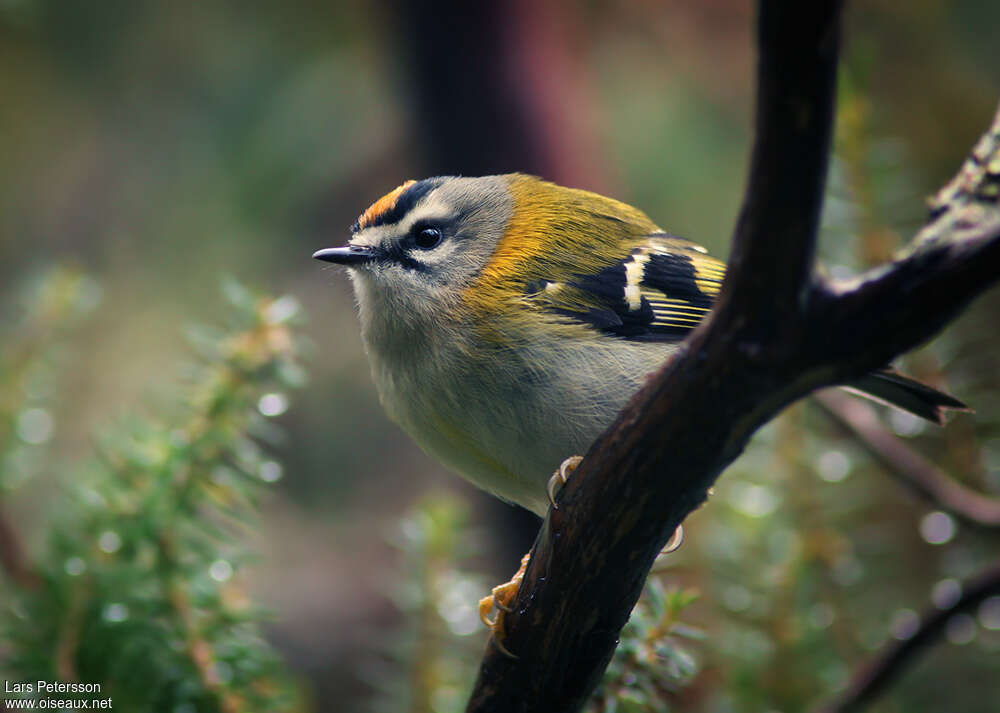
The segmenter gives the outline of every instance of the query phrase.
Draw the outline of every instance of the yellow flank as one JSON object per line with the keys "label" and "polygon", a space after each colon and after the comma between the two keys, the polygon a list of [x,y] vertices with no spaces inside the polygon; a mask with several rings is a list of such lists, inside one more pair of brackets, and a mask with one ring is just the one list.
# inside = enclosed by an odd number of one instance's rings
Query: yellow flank
{"label": "yellow flank", "polygon": [[[465,431],[439,415],[434,415],[431,419],[437,432],[441,436],[454,448],[474,463],[479,470],[487,470],[501,482],[505,481],[511,484],[520,483],[530,487],[518,474],[511,471],[507,468],[496,458],[485,451],[478,442]],[[481,487],[489,487],[489,483],[481,483]]]}
{"label": "yellow flank", "polygon": [[490,262],[464,290],[463,301],[485,317],[496,308],[497,301],[520,297],[527,283],[541,279],[553,282],[564,282],[579,274],[594,274],[626,257],[633,248],[645,243],[649,235],[661,231],[643,212],[624,203],[587,191],[565,188],[524,174],[513,174],[507,178],[514,204],[511,218]]}
{"label": "yellow flank", "polygon": [[394,207],[401,193],[416,182],[415,180],[408,180],[379,199],[363,212],[358,220],[358,224],[361,229],[366,228],[380,216]]}

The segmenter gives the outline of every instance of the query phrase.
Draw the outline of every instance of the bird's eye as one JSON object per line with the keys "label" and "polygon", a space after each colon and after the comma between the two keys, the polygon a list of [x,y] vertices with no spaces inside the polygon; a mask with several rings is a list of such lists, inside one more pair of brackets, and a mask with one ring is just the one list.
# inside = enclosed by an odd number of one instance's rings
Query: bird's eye
{"label": "bird's eye", "polygon": [[442,241],[442,233],[438,228],[430,227],[424,227],[416,230],[413,239],[415,245],[419,248],[427,250],[435,247]]}

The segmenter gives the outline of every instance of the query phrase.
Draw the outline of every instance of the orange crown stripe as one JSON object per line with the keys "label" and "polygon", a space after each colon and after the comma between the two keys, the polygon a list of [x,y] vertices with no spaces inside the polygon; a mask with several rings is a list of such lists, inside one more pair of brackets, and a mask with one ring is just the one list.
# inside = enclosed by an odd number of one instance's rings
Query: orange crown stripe
{"label": "orange crown stripe", "polygon": [[363,229],[373,223],[382,215],[394,207],[400,195],[408,188],[416,182],[415,180],[408,180],[379,199],[361,214],[358,220],[358,226]]}

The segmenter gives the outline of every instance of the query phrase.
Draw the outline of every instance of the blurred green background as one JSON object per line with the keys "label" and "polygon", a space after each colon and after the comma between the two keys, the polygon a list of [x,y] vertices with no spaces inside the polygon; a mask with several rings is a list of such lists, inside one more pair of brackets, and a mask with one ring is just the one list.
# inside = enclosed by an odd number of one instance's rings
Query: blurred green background
{"label": "blurred green background", "polygon": [[[147,410],[170,389],[188,350],[182,335],[190,324],[214,321],[224,308],[217,291],[222,275],[302,301],[308,321],[310,383],[277,419],[286,436],[274,452],[285,474],[266,506],[253,547],[261,557],[246,573],[250,595],[274,613],[266,630],[318,711],[363,710],[406,678],[407,667],[388,652],[410,623],[397,602],[403,556],[394,542],[427,494],[467,502],[478,553],[463,565],[489,581],[507,578],[533,537],[533,518],[486,499],[422,454],[383,414],[371,385],[346,277],[309,259],[315,249],[343,244],[350,223],[372,201],[409,177],[523,170],[613,195],[643,208],[661,225],[724,256],[741,194],[751,133],[753,11],[749,2],[531,2],[508,0],[482,8],[418,2],[225,2],[0,0],[0,282],[6,294],[53,263],[77,266],[96,279],[102,303],[77,334],[58,380],[49,453],[32,482],[4,495],[9,514],[32,548],[42,542],[52,510],[52,484],[90,454],[92,433],[111,420]],[[909,622],[941,585],[971,575],[999,551],[997,535],[958,526],[940,543],[920,528],[934,507],[915,500],[815,406],[803,403],[767,429],[720,483],[716,497],[692,519],[686,546],[671,561],[670,576],[703,595],[688,615],[708,636],[694,651],[702,670],[678,696],[695,711],[797,711],[843,686],[847,673]],[[924,198],[950,177],[993,114],[1000,91],[1000,4],[983,0],[850,3],[840,121],[822,249],[827,262],[845,273],[884,258],[921,224]],[[887,426],[970,486],[1000,497],[1000,298],[994,293],[981,300],[951,331],[905,363],[910,372],[939,383],[978,409],[940,431],[883,413]],[[965,620],[878,711],[983,711],[984,700],[1000,701],[1000,611]],[[486,636],[466,619],[451,624],[476,653]],[[452,690],[429,709],[447,710]]]}

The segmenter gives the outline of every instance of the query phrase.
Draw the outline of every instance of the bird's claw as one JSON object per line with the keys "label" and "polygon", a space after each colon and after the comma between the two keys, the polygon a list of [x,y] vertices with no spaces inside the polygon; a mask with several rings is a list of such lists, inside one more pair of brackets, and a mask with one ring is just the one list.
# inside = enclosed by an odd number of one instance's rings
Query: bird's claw
{"label": "bird's claw", "polygon": [[[493,641],[501,652],[511,658],[519,658],[504,646],[503,639],[505,635],[504,622],[504,616],[513,610],[510,604],[515,598],[523,578],[530,556],[530,552],[523,556],[519,569],[509,581],[493,588],[490,594],[479,601],[479,614],[482,621],[491,631]],[[495,617],[490,620],[489,615],[494,608],[497,610]]]}
{"label": "bird's claw", "polygon": [[555,496],[568,480],[569,476],[573,473],[583,459],[580,455],[576,455],[565,459],[549,480],[547,486],[547,492],[548,498],[553,509],[559,509],[555,501]]}
{"label": "bird's claw", "polygon": [[[502,644],[505,636],[504,620],[505,615],[513,611],[511,604],[514,600],[522,582],[530,557],[530,552],[523,556],[519,569],[508,582],[494,587],[489,595],[479,601],[479,615],[481,620],[491,631],[491,639],[500,651],[510,658],[519,658]],[[564,460],[549,480],[547,486],[547,492],[552,508],[559,509],[554,498],[583,459],[581,456],[573,456]],[[676,551],[682,545],[684,534],[682,525],[678,527],[661,551],[661,555]],[[491,619],[489,615],[495,609],[497,614]]]}
{"label": "bird's claw", "polygon": [[678,525],[671,537],[661,550],[659,554],[664,555],[670,554],[680,548],[683,543],[684,537],[683,525]]}

